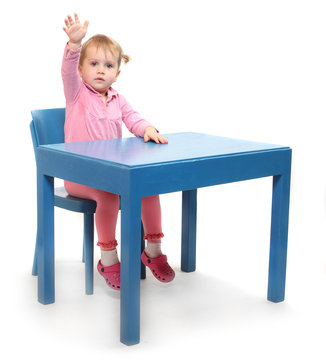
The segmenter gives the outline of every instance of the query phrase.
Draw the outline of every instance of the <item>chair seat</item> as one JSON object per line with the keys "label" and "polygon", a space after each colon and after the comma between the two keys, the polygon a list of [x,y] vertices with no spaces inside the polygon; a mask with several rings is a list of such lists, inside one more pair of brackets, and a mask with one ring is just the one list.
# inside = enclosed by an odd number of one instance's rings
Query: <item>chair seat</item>
{"label": "chair seat", "polygon": [[55,187],[54,200],[54,205],[61,208],[76,212],[94,214],[96,209],[97,204],[96,201],[77,197],[72,196],[67,193],[64,187],[57,187],[56,189]]}

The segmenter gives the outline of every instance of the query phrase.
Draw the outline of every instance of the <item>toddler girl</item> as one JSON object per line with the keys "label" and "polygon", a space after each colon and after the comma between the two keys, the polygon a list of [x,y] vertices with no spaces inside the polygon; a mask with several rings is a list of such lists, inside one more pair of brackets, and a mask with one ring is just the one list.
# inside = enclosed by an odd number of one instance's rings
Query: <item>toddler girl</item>
{"label": "toddler girl", "polygon": [[[129,56],[125,55],[118,43],[104,35],[97,35],[92,37],[81,46],[81,42],[87,33],[88,21],[81,25],[78,15],[74,13],[74,21],[70,15],[65,20],[66,27],[63,28],[69,39],[64,51],[62,66],[62,76],[66,101],[65,142],[71,142],[122,138],[122,121],[135,136],[143,137],[145,142],[150,140],[163,144],[168,143],[166,139],[149,123],[133,110],[124,97],[111,87],[120,74],[120,65],[122,60],[126,63],[130,60]],[[120,290],[120,264],[116,250],[117,242],[115,238],[115,231],[119,207],[119,196],[114,194],[74,183],[65,181],[65,187],[68,193],[74,196],[95,200],[97,204],[95,219],[98,237],[98,244],[101,249],[101,258],[97,266],[98,271],[104,278],[109,286],[116,290]],[[156,278],[163,282],[168,282],[173,280],[175,273],[167,262],[167,257],[161,253],[161,239],[163,235],[161,227],[161,212],[159,195],[142,198],[141,216],[147,241],[147,245],[141,256],[142,262],[149,267]],[[137,234],[134,239],[138,239]]]}

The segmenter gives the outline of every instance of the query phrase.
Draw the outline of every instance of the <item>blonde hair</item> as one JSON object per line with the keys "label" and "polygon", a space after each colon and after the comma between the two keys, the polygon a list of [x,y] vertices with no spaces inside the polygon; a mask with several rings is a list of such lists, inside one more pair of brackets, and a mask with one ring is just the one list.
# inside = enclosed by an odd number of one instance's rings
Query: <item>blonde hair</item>
{"label": "blonde hair", "polygon": [[89,46],[96,46],[97,48],[101,48],[106,51],[110,51],[112,54],[117,56],[118,68],[120,68],[121,63],[122,59],[126,65],[130,60],[130,56],[124,54],[122,49],[120,45],[114,40],[104,35],[99,34],[92,37],[85,42],[82,47],[79,62],[80,65],[82,65],[84,60],[85,59],[87,50]]}

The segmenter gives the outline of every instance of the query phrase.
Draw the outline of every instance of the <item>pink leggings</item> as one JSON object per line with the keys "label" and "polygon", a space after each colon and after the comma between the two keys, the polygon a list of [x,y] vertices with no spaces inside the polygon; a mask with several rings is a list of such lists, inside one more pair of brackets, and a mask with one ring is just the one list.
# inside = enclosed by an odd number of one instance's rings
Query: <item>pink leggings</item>
{"label": "pink leggings", "polygon": [[[113,249],[118,245],[115,236],[116,226],[119,209],[119,205],[120,199],[118,195],[93,188],[66,181],[64,183],[66,190],[70,195],[93,200],[97,202],[97,206],[95,214],[95,219],[98,238],[98,242],[97,245],[104,249]],[[151,242],[160,242],[163,236],[161,225],[161,215],[160,200],[158,195],[142,198],[141,211],[141,217],[145,234],[144,238]]]}

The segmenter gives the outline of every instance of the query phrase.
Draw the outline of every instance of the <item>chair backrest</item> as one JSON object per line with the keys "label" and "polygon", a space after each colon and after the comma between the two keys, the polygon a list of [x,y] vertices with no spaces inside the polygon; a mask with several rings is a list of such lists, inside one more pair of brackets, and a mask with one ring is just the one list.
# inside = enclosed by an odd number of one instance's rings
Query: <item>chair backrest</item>
{"label": "chair backrest", "polygon": [[56,108],[54,109],[49,109],[35,110],[31,111],[32,116],[32,120],[30,124],[30,129],[32,137],[34,149],[35,157],[36,155],[36,150],[39,145],[43,145],[59,143],[64,143],[64,132],[65,112],[65,108]]}

